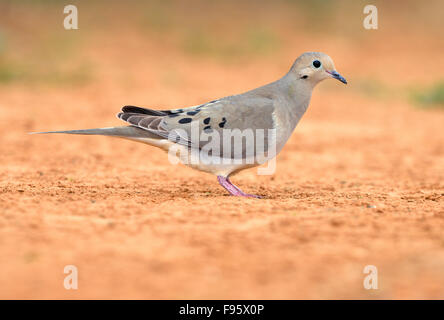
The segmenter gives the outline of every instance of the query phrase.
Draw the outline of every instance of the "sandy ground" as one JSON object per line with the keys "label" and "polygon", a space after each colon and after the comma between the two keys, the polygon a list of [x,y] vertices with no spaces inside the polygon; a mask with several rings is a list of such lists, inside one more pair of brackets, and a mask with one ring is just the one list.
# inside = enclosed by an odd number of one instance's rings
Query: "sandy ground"
{"label": "sandy ground", "polygon": [[[172,166],[163,151],[130,141],[101,137],[53,136],[28,136],[29,131],[100,127],[120,124],[114,115],[122,105],[132,104],[157,108],[193,105],[226,95],[244,91],[276,79],[285,73],[298,53],[315,46],[315,39],[300,35],[298,44],[290,43],[278,56],[227,65],[212,60],[187,57],[154,43],[147,42],[140,46],[138,37],[125,36],[126,54],[120,50],[121,44],[108,39],[86,43],[82,53],[92,61],[97,71],[94,81],[83,86],[31,86],[16,84],[0,87],[0,298],[87,298],[208,299],[385,298],[444,298],[444,156],[443,133],[444,111],[415,108],[398,95],[376,99],[353,89],[354,79],[369,73],[396,84],[416,79],[427,82],[429,73],[408,68],[412,60],[430,57],[423,65],[427,69],[439,62],[442,45],[431,38],[422,42],[423,46],[399,57],[388,74],[380,67],[390,61],[385,45],[376,38],[366,45],[324,39],[323,49],[335,59],[338,70],[351,82],[349,86],[334,82],[320,84],[315,90],[309,110],[277,159],[277,170],[273,176],[258,176],[253,168],[232,178],[244,191],[264,196],[261,200],[230,197],[218,184],[215,177],[181,166]],[[79,275],[79,290],[64,290],[65,265],[76,265]],[[377,291],[363,288],[365,265],[377,266],[379,279]],[[408,36],[392,44],[391,50],[400,52],[408,46]]]}

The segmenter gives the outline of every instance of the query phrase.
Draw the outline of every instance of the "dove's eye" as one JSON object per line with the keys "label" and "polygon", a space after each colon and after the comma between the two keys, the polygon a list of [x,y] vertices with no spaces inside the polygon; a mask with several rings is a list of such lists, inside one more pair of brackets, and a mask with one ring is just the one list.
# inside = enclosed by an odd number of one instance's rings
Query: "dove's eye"
{"label": "dove's eye", "polygon": [[319,68],[321,66],[321,62],[318,60],[314,60],[313,63],[312,63],[315,68]]}

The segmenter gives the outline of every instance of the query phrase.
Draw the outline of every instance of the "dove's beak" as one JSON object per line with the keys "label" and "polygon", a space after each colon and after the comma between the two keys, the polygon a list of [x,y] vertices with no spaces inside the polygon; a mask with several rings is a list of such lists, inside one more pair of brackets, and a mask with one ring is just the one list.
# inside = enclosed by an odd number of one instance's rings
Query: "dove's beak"
{"label": "dove's beak", "polygon": [[341,76],[338,72],[334,70],[332,71],[327,71],[326,69],[326,72],[330,74],[332,77],[333,78],[338,80],[345,84],[347,84],[347,82],[345,78]]}

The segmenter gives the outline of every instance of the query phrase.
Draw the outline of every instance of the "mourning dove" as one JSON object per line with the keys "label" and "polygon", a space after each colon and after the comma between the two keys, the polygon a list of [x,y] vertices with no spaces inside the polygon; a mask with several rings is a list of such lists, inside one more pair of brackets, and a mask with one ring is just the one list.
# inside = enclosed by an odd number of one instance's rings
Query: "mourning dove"
{"label": "mourning dove", "polygon": [[[229,96],[196,106],[171,110],[156,110],[126,105],[117,116],[122,120],[127,122],[129,126],[79,130],[42,132],[38,133],[58,133],[113,136],[138,141],[158,147],[174,155],[183,163],[196,169],[216,175],[219,183],[233,196],[258,197],[243,192],[229,180],[229,176],[246,168],[257,166],[273,158],[280,152],[308,107],[313,88],[321,81],[328,78],[334,78],[346,84],[346,80],[336,71],[332,60],[328,55],[318,52],[307,52],[298,57],[287,74],[277,81],[238,95]],[[234,139],[234,145],[230,144]]]}

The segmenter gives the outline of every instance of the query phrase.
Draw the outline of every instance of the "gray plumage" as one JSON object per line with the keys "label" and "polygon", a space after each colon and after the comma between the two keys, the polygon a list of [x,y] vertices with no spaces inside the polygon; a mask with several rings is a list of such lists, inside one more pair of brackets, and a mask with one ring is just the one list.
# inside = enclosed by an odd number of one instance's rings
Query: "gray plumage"
{"label": "gray plumage", "polygon": [[[96,129],[41,132],[39,133],[58,133],[114,136],[144,142],[168,150],[173,146],[178,147],[180,152],[192,149],[201,150],[209,142],[205,140],[193,140],[192,124],[198,129],[199,136],[207,134],[216,134],[222,137],[226,129],[244,131],[250,129],[254,131],[261,129],[266,133],[273,129],[276,135],[272,138],[266,134],[263,143],[264,150],[268,152],[273,139],[275,152],[269,156],[274,157],[283,147],[301,118],[307,109],[314,86],[319,82],[330,77],[346,82],[335,70],[333,62],[330,57],[322,53],[310,52],[302,55],[298,58],[285,76],[274,82],[245,93],[226,97],[200,105],[181,109],[167,110],[155,110],[126,105],[117,116],[130,126]],[[240,163],[235,165],[213,164],[187,164],[194,168],[226,178],[231,174],[245,168],[261,164],[255,160],[254,164]],[[232,158],[239,157],[243,159],[247,158],[246,138],[242,136],[243,142],[241,155],[236,155],[233,149],[223,151],[224,145],[220,140],[219,147],[221,154],[228,154]],[[220,183],[234,195],[238,187],[233,188]],[[253,148],[255,157],[257,140],[256,138]],[[186,162],[183,157],[181,162]]]}

